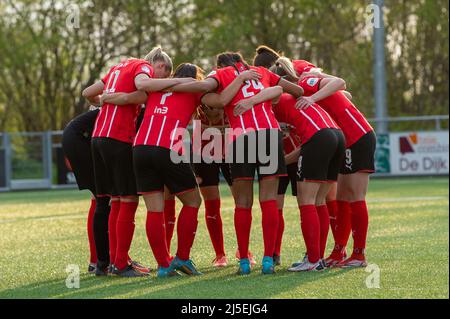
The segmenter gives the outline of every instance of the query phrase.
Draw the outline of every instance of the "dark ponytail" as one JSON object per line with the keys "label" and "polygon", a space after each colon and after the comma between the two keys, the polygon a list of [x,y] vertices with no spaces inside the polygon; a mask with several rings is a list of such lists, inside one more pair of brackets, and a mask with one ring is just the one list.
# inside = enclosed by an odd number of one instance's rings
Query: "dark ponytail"
{"label": "dark ponytail", "polygon": [[275,63],[281,56],[282,55],[276,52],[276,51],[269,47],[264,45],[260,45],[256,50],[256,53],[253,60],[253,65],[256,66],[260,66],[264,67],[268,69],[275,64]]}
{"label": "dark ponytail", "polygon": [[239,73],[242,71],[237,68],[236,64],[239,63],[243,64],[248,71],[249,67],[249,66],[242,56],[239,52],[225,52],[217,55],[216,64],[218,68],[221,68],[230,66],[234,67],[237,71]]}

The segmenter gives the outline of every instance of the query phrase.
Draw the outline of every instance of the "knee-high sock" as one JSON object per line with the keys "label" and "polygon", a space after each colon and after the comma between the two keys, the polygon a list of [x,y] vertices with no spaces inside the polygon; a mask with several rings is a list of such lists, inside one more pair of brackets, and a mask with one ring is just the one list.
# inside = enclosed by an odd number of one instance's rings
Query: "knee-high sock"
{"label": "knee-high sock", "polygon": [[239,254],[241,259],[248,258],[249,245],[251,225],[252,223],[252,208],[243,208],[235,207],[234,222],[238,246]]}
{"label": "knee-high sock", "polygon": [[115,259],[116,255],[117,241],[117,237],[116,230],[117,220],[120,208],[120,204],[121,204],[119,200],[112,200],[111,203],[110,213],[108,223],[109,248],[110,262],[112,264],[114,264]]}
{"label": "knee-high sock", "polygon": [[128,253],[130,248],[134,233],[135,225],[134,221],[135,219],[135,214],[138,206],[138,202],[125,202],[121,201],[119,213],[117,219],[116,227],[117,239],[116,255],[114,265],[119,269],[123,269],[127,266],[128,262]]}
{"label": "knee-high sock", "polygon": [[338,208],[336,218],[337,225],[336,227],[337,235],[337,239],[336,243],[339,247],[338,248],[342,249],[347,246],[348,241],[351,231],[352,226],[351,223],[351,210],[349,202],[345,201],[337,201],[337,206]]}
{"label": "knee-high sock", "polygon": [[175,200],[165,200],[164,203],[165,203],[164,208],[164,214],[166,233],[166,241],[169,253],[170,251],[171,241],[173,236],[176,220],[175,204]]}
{"label": "knee-high sock", "polygon": [[366,247],[366,243],[368,228],[369,219],[368,215],[368,211],[366,201],[360,201],[358,202],[354,202],[350,204],[352,213],[351,216],[352,231],[354,242],[354,253],[363,255]]}
{"label": "knee-high sock", "polygon": [[198,224],[198,214],[199,208],[195,207],[183,206],[179,215],[177,226],[177,235],[178,239],[177,256],[182,260],[190,260],[190,252],[194,241],[197,228]]}
{"label": "knee-high sock", "polygon": [[278,212],[279,213],[278,228],[276,241],[275,248],[275,255],[280,256],[281,254],[281,249],[282,241],[285,225],[284,220],[283,209],[279,209]]}
{"label": "knee-high sock", "polygon": [[94,232],[93,227],[94,229],[93,223],[94,225],[94,217],[96,206],[96,201],[95,199],[91,199],[91,203],[90,208],[88,213],[87,224],[87,230],[89,246],[90,254],[90,263],[97,263],[97,256],[95,244]]}
{"label": "knee-high sock", "polygon": [[109,197],[97,197],[96,200],[96,206],[93,223],[93,230],[98,261],[103,266],[108,265],[110,261],[109,250],[108,225],[108,221],[109,217],[110,209],[109,203],[110,199]]}
{"label": "knee-high sock", "polygon": [[327,242],[330,224],[330,220],[327,205],[322,205],[324,206],[316,206],[317,213],[319,217],[320,225],[320,258],[324,258]]}
{"label": "knee-high sock", "polygon": [[147,211],[146,228],[146,232],[148,241],[153,252],[155,258],[159,266],[166,268],[170,266],[170,255],[168,251],[166,240],[166,236],[164,222],[164,212],[153,212]]}
{"label": "knee-high sock", "polygon": [[219,198],[214,200],[205,200],[205,216],[207,228],[215,251],[216,256],[224,256],[225,254],[223,232],[223,228],[220,210],[221,202]]}
{"label": "knee-high sock", "polygon": [[320,223],[316,208],[316,206],[312,205],[301,205],[300,208],[301,222],[301,226],[302,232],[307,250],[308,258],[311,263],[315,263],[319,261],[320,257]]}
{"label": "knee-high sock", "polygon": [[333,238],[336,243],[337,239],[336,227],[337,223],[337,210],[338,212],[337,202],[338,201],[335,200],[327,202],[327,206],[329,214],[330,223],[330,227],[332,232]]}
{"label": "knee-high sock", "polygon": [[278,224],[279,216],[277,204],[277,200],[270,200],[268,201],[260,202],[260,206],[262,211],[262,224],[264,243],[264,256],[268,256],[272,258],[275,252],[276,241],[278,233]]}

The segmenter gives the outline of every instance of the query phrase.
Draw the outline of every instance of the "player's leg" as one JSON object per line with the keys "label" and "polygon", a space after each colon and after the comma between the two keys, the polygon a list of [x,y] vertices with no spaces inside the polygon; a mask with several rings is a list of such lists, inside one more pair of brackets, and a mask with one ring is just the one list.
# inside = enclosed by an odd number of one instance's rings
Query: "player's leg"
{"label": "player's leg", "polygon": [[[252,220],[253,192],[253,179],[239,179],[234,177],[235,173],[233,175],[233,184],[235,208],[234,219],[234,223],[238,247],[240,261],[239,274],[246,274],[250,273],[250,267],[251,265],[249,257],[249,247],[250,235]],[[241,164],[233,165],[231,169],[237,171],[236,166]],[[255,171],[253,167],[253,177]]]}
{"label": "player's leg", "polygon": [[165,277],[177,274],[169,269],[170,265],[171,259],[167,243],[164,212],[165,208],[165,199],[164,178],[163,174],[164,166],[162,163],[165,159],[161,157],[168,152],[161,152],[160,148],[144,146],[138,146],[133,148],[133,164],[136,177],[136,182],[137,192],[142,195],[147,209],[146,222],[146,232],[148,241],[158,265],[157,277]]}
{"label": "player's leg", "polygon": [[165,186],[164,193],[164,214],[166,233],[166,238],[167,246],[170,253],[171,241],[173,236],[174,230],[176,223],[176,206],[175,197]]}
{"label": "player's leg", "polygon": [[[375,172],[374,157],[376,146],[376,137],[374,132],[369,132],[353,145],[346,152],[346,165],[341,178],[343,187],[340,191],[338,188],[338,196],[344,199],[348,204],[347,222],[353,235],[354,244],[352,256],[338,265],[342,267],[364,267],[367,265],[365,256],[365,252],[369,220],[366,199],[370,173]],[[349,234],[346,228],[346,232],[341,239],[343,244],[348,240]],[[341,225],[340,220],[337,225]]]}
{"label": "player's leg", "polygon": [[322,183],[316,197],[316,203],[315,203],[318,216],[319,216],[320,228],[320,259],[324,259],[324,257],[328,236],[330,225],[330,218],[326,201],[326,197],[332,187],[332,183]]}
{"label": "player's leg", "polygon": [[275,253],[276,244],[278,233],[279,214],[277,202],[278,192],[279,177],[274,176],[270,177],[266,177],[261,179],[259,183],[259,198],[262,215],[262,224],[264,244],[263,273],[272,273],[274,270],[274,264],[273,257]]}
{"label": "player's leg", "polygon": [[349,204],[351,232],[352,232],[354,244],[352,255],[347,259],[338,264],[339,267],[364,267],[367,265],[365,257],[365,252],[369,220],[367,204],[366,203],[366,196],[368,188],[369,178],[369,173],[360,172],[343,176],[344,181],[343,185],[347,186],[345,190],[345,197]]}
{"label": "player's leg", "polygon": [[[282,133],[277,130],[266,130],[264,131],[258,131],[258,156],[265,154],[269,154],[268,158],[258,158],[259,194],[259,200],[262,213],[262,223],[264,243],[264,255],[262,263],[262,274],[270,274],[274,273],[274,258],[279,226],[279,212],[277,202],[279,183],[280,176],[287,176],[287,170],[285,162],[282,139]],[[265,150],[261,149],[265,144]]]}
{"label": "player's leg", "polygon": [[154,256],[158,264],[158,277],[166,277],[176,275],[177,273],[170,270],[170,265],[171,259],[166,240],[166,234],[164,214],[164,195],[163,191],[155,191],[147,194],[143,194],[143,198],[147,209],[146,230],[147,237]]}
{"label": "player's leg", "polygon": [[326,198],[326,203],[328,210],[330,218],[330,226],[333,236],[334,241],[336,241],[336,236],[337,234],[336,229],[337,221],[336,223],[337,213],[337,182],[335,182],[331,184],[330,190],[327,195]]}
{"label": "player's leg", "polygon": [[298,193],[297,200],[300,211],[301,230],[302,232],[306,248],[306,255],[303,260],[293,264],[291,268],[287,271],[298,272],[305,271],[322,270],[320,254],[320,221],[316,207],[316,201],[317,195],[322,185],[321,183],[299,181],[297,184]]}
{"label": "player's leg", "polygon": [[176,164],[171,161],[170,149],[161,149],[161,160],[165,159],[164,166],[160,169],[163,175],[164,184],[172,194],[174,194],[182,203],[182,209],[178,215],[177,230],[177,239],[178,243],[176,256],[172,261],[170,266],[172,270],[179,270],[189,275],[197,275],[201,274],[196,268],[190,257],[191,248],[194,242],[198,224],[198,213],[201,202],[201,198],[196,179],[194,174],[190,165],[186,163],[180,163]]}
{"label": "player's leg", "polygon": [[203,162],[194,165],[193,167],[199,184],[201,194],[204,200],[205,208],[205,220],[208,231],[216,256],[212,264],[217,267],[222,267],[227,265],[228,263],[225,253],[223,234],[223,227],[221,215],[221,203],[219,187],[219,183],[220,167],[218,163],[207,163]]}
{"label": "player's leg", "polygon": [[94,215],[93,220],[93,232],[94,236],[97,255],[97,275],[106,275],[108,271],[108,267],[110,263],[109,245],[108,228],[109,217],[110,211],[110,197],[102,196],[104,197],[96,197],[96,206]]}

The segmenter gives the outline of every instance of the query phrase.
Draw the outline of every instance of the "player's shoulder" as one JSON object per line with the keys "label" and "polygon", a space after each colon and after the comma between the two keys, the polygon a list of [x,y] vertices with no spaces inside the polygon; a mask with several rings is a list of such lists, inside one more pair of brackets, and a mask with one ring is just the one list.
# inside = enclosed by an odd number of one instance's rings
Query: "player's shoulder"
{"label": "player's shoulder", "polygon": [[280,98],[279,103],[279,104],[286,105],[291,105],[289,104],[295,105],[296,101],[296,98],[290,94],[286,93],[283,93]]}

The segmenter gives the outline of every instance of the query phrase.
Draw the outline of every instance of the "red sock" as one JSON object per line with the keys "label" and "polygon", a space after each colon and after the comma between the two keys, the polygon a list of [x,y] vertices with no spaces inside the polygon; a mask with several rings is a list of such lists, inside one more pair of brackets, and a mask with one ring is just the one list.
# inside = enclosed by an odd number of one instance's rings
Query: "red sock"
{"label": "red sock", "polygon": [[116,227],[117,239],[116,255],[114,265],[119,269],[123,269],[127,266],[128,260],[128,254],[131,244],[133,237],[135,226],[134,222],[135,216],[136,211],[138,206],[138,202],[125,202],[121,201],[119,213],[117,219]]}
{"label": "red sock", "polygon": [[95,199],[91,199],[91,203],[88,215],[87,222],[87,229],[89,245],[90,255],[90,263],[97,263],[97,259],[95,242],[94,238],[93,225],[94,216],[96,205],[96,201]]}
{"label": "red sock", "polygon": [[327,205],[322,205],[324,206],[316,206],[317,213],[319,217],[320,225],[320,258],[324,258],[325,251],[327,243],[328,236],[330,224],[330,220]]}
{"label": "red sock", "polygon": [[327,202],[328,213],[329,211],[330,226],[332,233],[334,241],[336,242],[337,235],[336,233],[336,229],[337,221],[336,223],[337,218],[336,217],[338,208],[337,206],[337,202],[338,201],[335,200]]}
{"label": "red sock", "polygon": [[278,232],[278,222],[279,216],[277,204],[277,200],[270,200],[268,201],[260,202],[260,206],[262,211],[262,223],[264,243],[264,256],[268,256],[272,258],[275,252],[275,248]]}
{"label": "red sock", "polygon": [[252,208],[243,208],[235,207],[234,222],[237,240],[239,253],[241,259],[248,258],[249,243],[250,237],[250,233],[252,221]]}
{"label": "red sock", "polygon": [[311,263],[315,263],[319,261],[320,257],[320,223],[317,211],[316,206],[312,205],[304,205],[300,207],[301,223],[301,227],[305,243],[307,249],[308,259]]}
{"label": "red sock", "polygon": [[366,247],[366,243],[368,228],[369,219],[367,206],[365,201],[360,201],[358,202],[354,202],[350,204],[352,213],[351,216],[352,231],[354,243],[354,254],[363,255]]}
{"label": "red sock", "polygon": [[349,202],[345,201],[337,201],[337,206],[338,208],[336,218],[336,223],[337,221],[336,228],[337,236],[336,244],[342,248],[346,248],[351,231],[351,210]]}
{"label": "red sock", "polygon": [[198,214],[199,208],[186,206],[183,207],[179,215],[177,227],[178,244],[177,251],[177,255],[181,260],[185,261],[190,259],[190,252],[194,241],[198,223]]}
{"label": "red sock", "polygon": [[110,259],[110,263],[114,264],[116,254],[117,240],[116,232],[117,218],[119,213],[120,207],[120,201],[118,200],[113,200],[115,201],[111,201],[111,205],[109,218],[108,223],[108,229],[109,247]]}
{"label": "red sock", "polygon": [[275,247],[275,255],[280,256],[281,254],[281,249],[282,241],[285,225],[284,220],[283,209],[279,209],[278,212],[279,218],[278,222],[278,226],[277,237]]}
{"label": "red sock", "polygon": [[219,198],[214,200],[205,200],[205,216],[207,228],[215,251],[216,256],[220,257],[225,255],[222,220],[220,212],[220,208],[221,202]]}
{"label": "red sock", "polygon": [[175,200],[165,200],[164,203],[164,216],[165,220],[166,236],[166,241],[168,249],[169,253],[170,251],[171,242],[173,235],[174,229],[176,221],[175,202]]}
{"label": "red sock", "polygon": [[155,258],[159,266],[166,268],[170,266],[170,255],[168,251],[166,240],[166,236],[164,224],[164,212],[153,212],[147,211],[146,228],[146,232],[148,241],[153,252]]}

